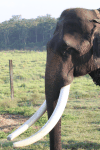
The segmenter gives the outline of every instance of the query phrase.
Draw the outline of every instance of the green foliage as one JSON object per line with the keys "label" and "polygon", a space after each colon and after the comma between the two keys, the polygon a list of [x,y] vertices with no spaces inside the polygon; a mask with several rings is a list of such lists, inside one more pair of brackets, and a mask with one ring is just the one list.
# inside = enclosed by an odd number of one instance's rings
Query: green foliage
{"label": "green foliage", "polygon": [[25,116],[30,116],[35,112],[33,107],[32,106],[28,107],[23,106],[23,107],[10,108],[5,110],[5,113],[13,114],[17,115],[18,114]]}
{"label": "green foliage", "polygon": [[6,21],[2,23],[0,23],[0,49],[33,49],[33,48],[37,50],[44,50],[44,47],[47,43],[53,34],[54,30],[56,25],[57,19],[53,18],[49,15],[43,16],[40,17],[40,16],[35,19],[22,19],[20,15],[15,15],[17,16],[12,16],[12,18],[8,21]]}
{"label": "green foliage", "polygon": [[14,114],[16,115],[19,114],[26,116],[30,116],[35,112],[33,106],[27,103],[25,104],[27,105],[22,105],[21,101],[19,101],[19,100],[15,98],[13,101],[9,98],[7,99],[6,99],[2,101],[0,101],[0,114],[7,114],[5,113]]}
{"label": "green foliage", "polygon": [[0,139],[6,138],[7,137],[7,133],[4,132],[0,130]]}
{"label": "green foliage", "polygon": [[15,100],[11,101],[11,98],[7,98],[2,101],[0,101],[0,107],[5,108],[3,109],[12,108],[18,107],[17,106],[18,99],[13,99]]}
{"label": "green foliage", "polygon": [[76,120],[77,118],[77,117],[70,114],[65,115],[64,113],[62,116],[63,119],[72,120]]}
{"label": "green foliage", "polygon": [[47,121],[47,115],[48,114],[44,115],[34,124],[37,126],[44,126],[44,125]]}
{"label": "green foliage", "polygon": [[96,97],[97,98],[98,97],[100,93],[99,92],[99,86],[96,86],[93,82],[90,76],[88,75],[87,74],[86,76],[75,78],[71,86],[71,89],[69,97],[71,98],[80,99],[89,98]]}

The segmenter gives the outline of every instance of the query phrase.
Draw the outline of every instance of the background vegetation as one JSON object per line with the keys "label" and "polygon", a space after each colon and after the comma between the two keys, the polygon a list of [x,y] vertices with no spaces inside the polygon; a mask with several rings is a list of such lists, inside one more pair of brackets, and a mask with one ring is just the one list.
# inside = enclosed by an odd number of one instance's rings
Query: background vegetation
{"label": "background vegetation", "polygon": [[[43,102],[45,98],[45,91],[44,84],[45,72],[46,56],[46,52],[24,51],[20,51],[16,50],[14,51],[4,51],[0,52],[0,114],[21,114],[24,116],[31,116],[40,106]],[[62,116],[62,149],[73,150],[100,150],[100,90],[99,86],[96,86],[88,75],[83,77],[75,78],[71,86],[69,98],[66,108]],[[47,119],[47,114],[45,113],[37,122],[24,133],[14,140],[20,140],[30,136],[42,127],[46,123]],[[17,148],[14,150],[49,150],[49,134],[39,141],[29,146],[21,148]],[[5,140],[8,134],[12,132],[6,133],[0,130],[0,150],[13,150],[12,142],[9,142]],[[12,101],[10,97],[10,89],[9,68],[9,59],[13,59],[13,67],[14,89],[14,100]],[[15,127],[13,131],[17,128]]]}
{"label": "background vegetation", "polygon": [[9,21],[5,21],[1,23],[0,24],[0,50],[9,49],[37,49],[42,50],[44,49],[46,44],[51,37],[54,31],[56,25],[57,19],[53,18],[49,15],[44,16],[40,16],[35,19],[22,19],[20,15],[15,15],[17,16],[12,16],[12,17]]}

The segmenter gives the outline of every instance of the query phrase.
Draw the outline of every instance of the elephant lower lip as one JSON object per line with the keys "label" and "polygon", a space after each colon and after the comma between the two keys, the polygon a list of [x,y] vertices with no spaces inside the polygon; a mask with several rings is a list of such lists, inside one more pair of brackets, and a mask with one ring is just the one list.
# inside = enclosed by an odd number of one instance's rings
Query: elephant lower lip
{"label": "elephant lower lip", "polygon": [[15,147],[20,147],[29,145],[36,142],[42,138],[50,132],[54,127],[57,123],[61,117],[66,105],[67,101],[69,95],[70,85],[66,85],[68,86],[65,86],[61,88],[57,104],[54,111],[49,119],[45,125],[36,133],[30,137],[24,140],[16,142],[12,145]]}

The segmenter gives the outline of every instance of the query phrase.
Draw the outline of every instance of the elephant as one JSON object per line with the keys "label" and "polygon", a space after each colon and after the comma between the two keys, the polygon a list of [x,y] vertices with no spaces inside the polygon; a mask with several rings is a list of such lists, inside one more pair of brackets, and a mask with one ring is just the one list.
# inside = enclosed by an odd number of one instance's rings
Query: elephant
{"label": "elephant", "polygon": [[14,147],[17,147],[26,146],[30,144],[34,143],[42,138],[47,134],[49,133],[50,135],[50,150],[60,150],[62,149],[61,138],[61,117],[65,108],[68,98],[70,87],[70,85],[75,77],[83,76],[87,74],[89,74],[93,80],[95,84],[100,86],[100,9],[92,10],[81,8],[69,8],[71,9],[67,9],[62,12],[58,21],[53,35],[52,38],[48,41],[47,46],[47,56],[45,76],[45,93],[46,99],[37,112],[19,128],[7,137],[8,140],[12,140],[20,134],[26,130],[42,116],[45,112],[47,109],[48,116],[48,120],[46,124],[36,133],[30,137],[24,140],[20,141],[14,143]]}

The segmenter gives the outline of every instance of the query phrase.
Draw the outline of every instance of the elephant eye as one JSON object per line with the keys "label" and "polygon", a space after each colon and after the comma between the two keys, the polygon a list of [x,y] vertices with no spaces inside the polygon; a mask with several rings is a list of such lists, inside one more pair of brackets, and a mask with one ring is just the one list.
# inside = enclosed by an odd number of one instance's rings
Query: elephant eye
{"label": "elephant eye", "polygon": [[67,49],[63,51],[63,55],[64,57],[68,57],[68,55],[69,55],[76,51],[75,49],[71,47],[67,47]]}
{"label": "elephant eye", "polygon": [[71,52],[71,48],[69,47],[67,47],[65,51],[64,49],[64,54],[63,52],[64,55],[72,53]]}

